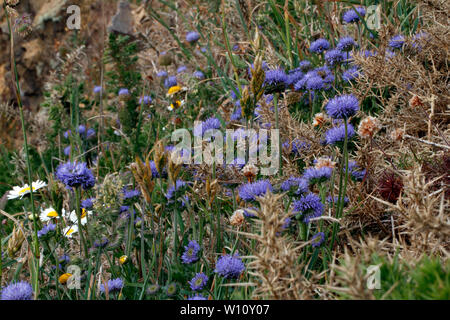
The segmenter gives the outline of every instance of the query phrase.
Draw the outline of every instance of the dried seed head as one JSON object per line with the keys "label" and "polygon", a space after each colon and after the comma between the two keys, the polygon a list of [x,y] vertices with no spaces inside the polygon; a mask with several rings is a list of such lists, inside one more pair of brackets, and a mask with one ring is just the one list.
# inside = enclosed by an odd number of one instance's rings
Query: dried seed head
{"label": "dried seed head", "polygon": [[244,176],[250,181],[256,176],[259,170],[258,167],[251,163],[249,163],[243,167],[242,171],[241,171]]}
{"label": "dried seed head", "polygon": [[[7,247],[8,253],[10,257],[14,257],[15,253],[19,251],[25,239],[25,237],[23,233],[21,228],[16,228],[16,226],[14,226],[11,238],[9,239]],[[22,226],[23,228],[23,223]]]}
{"label": "dried seed head", "polygon": [[326,120],[326,117],[324,113],[318,113],[314,115],[313,126],[316,127],[318,126],[322,127]]}
{"label": "dried seed head", "polygon": [[399,128],[397,128],[392,131],[390,135],[391,139],[395,141],[399,141],[403,139],[404,133],[405,133],[403,129]]}
{"label": "dried seed head", "polygon": [[381,129],[381,125],[379,120],[377,118],[370,116],[368,116],[360,122],[358,129],[358,134],[363,138],[371,138]]}
{"label": "dried seed head", "polygon": [[317,169],[319,169],[323,167],[335,168],[336,164],[336,162],[332,161],[330,158],[326,157],[320,157],[320,158],[316,160],[315,167]]}
{"label": "dried seed head", "polygon": [[414,95],[409,101],[409,106],[414,108],[419,106],[423,105],[423,103],[420,98],[416,95]]}
{"label": "dried seed head", "polygon": [[245,221],[244,214],[244,210],[240,209],[237,209],[230,218],[230,224],[233,226],[241,226],[244,222]]}

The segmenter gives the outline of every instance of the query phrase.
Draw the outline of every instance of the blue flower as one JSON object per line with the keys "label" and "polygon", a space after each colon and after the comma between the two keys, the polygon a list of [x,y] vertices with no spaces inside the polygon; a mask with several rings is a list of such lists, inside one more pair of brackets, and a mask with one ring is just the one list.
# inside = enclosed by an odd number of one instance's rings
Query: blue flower
{"label": "blue flower", "polygon": [[280,92],[284,91],[286,87],[286,83],[288,82],[288,77],[283,69],[274,69],[273,70],[269,70],[265,72],[265,92],[267,93]]}
{"label": "blue flower", "polygon": [[32,300],[33,293],[33,289],[32,287],[28,282],[24,281],[20,281],[18,282],[13,282],[11,283],[7,286],[2,289],[1,294],[1,300]]}
{"label": "blue flower", "polygon": [[220,129],[221,125],[221,124],[220,120],[214,117],[211,117],[202,122],[201,124],[194,127],[194,136],[198,136],[202,137],[207,130],[214,129]]}
{"label": "blue flower", "polygon": [[321,90],[325,88],[326,86],[326,85],[323,79],[319,76],[311,76],[313,77],[308,77],[305,82],[305,88],[309,90]]}
{"label": "blue flower", "polygon": [[289,152],[295,155],[300,156],[302,152],[309,148],[310,146],[306,143],[302,141],[299,139],[294,139],[291,144],[289,141],[285,141],[282,146],[284,148],[288,150],[288,152]]}
{"label": "blue flower", "polygon": [[303,179],[304,179],[310,184],[322,183],[322,182],[326,181],[331,178],[332,170],[332,168],[328,167],[324,166],[326,167],[316,168],[310,168],[306,169],[303,175]]}
{"label": "blue flower", "polygon": [[359,109],[359,102],[357,98],[352,94],[348,94],[350,95],[345,95],[337,96],[330,100],[325,107],[325,109],[329,116],[334,119],[346,119],[356,114]]}
{"label": "blue flower", "polygon": [[96,86],[93,88],[93,92],[94,94],[99,93],[102,91],[102,87],[100,86]]}
{"label": "blue flower", "polygon": [[366,12],[364,8],[362,7],[357,7],[357,8],[353,8],[347,11],[343,14],[343,19],[345,23],[355,23],[360,21],[360,16],[363,17],[365,16]]}
{"label": "blue flower", "polygon": [[205,77],[204,73],[201,71],[198,70],[194,72],[193,75],[196,78],[200,80],[204,79]]}
{"label": "blue flower", "polygon": [[[339,142],[343,142],[345,138],[345,127],[343,123],[342,125],[338,127],[334,127],[328,130],[325,135],[325,143],[334,145]],[[348,139],[350,139],[355,134],[354,127],[350,124],[348,124],[347,132],[348,134]]]}
{"label": "blue flower", "polygon": [[66,156],[70,156],[71,151],[71,147],[70,145],[66,147],[65,147],[63,151]]}
{"label": "blue flower", "polygon": [[305,72],[309,71],[312,67],[312,65],[310,61],[306,60],[302,60],[299,64],[299,67],[301,71]]}
{"label": "blue flower", "polygon": [[186,41],[190,43],[194,43],[198,41],[200,38],[200,34],[197,32],[195,31],[191,31],[186,34]]}
{"label": "blue flower", "polygon": [[123,199],[125,200],[139,197],[141,194],[140,190],[138,189],[130,190],[126,187],[124,187],[123,190]]}
{"label": "blue flower", "polygon": [[330,66],[334,66],[340,63],[345,59],[344,55],[342,51],[338,49],[334,49],[326,52],[324,56],[325,59]]}
{"label": "blue flower", "polygon": [[294,213],[301,215],[305,223],[309,223],[311,218],[315,218],[321,216],[324,210],[324,206],[318,196],[312,193],[304,195],[298,200],[294,201],[293,205],[293,209]]}
{"label": "blue flower", "polygon": [[159,77],[164,78],[168,76],[168,73],[166,71],[162,70],[157,73],[157,77]]}
{"label": "blue flower", "polygon": [[316,248],[319,247],[324,242],[325,238],[325,234],[322,232],[318,232],[313,236],[311,242],[312,240],[312,247]]}
{"label": "blue flower", "polygon": [[238,278],[243,271],[245,270],[245,266],[237,252],[233,256],[228,254],[220,257],[217,262],[214,272],[217,273],[227,279]]}
{"label": "blue flower", "polygon": [[389,47],[393,48],[394,49],[401,49],[403,46],[405,42],[405,39],[403,35],[397,35],[393,37],[392,37],[389,42]]}
{"label": "blue flower", "polygon": [[177,80],[176,76],[169,76],[165,79],[164,84],[164,85],[166,88],[170,88],[177,85]]}
{"label": "blue flower", "polygon": [[145,96],[144,96],[139,99],[139,104],[146,105],[148,105],[152,103],[152,99],[151,96],[147,96],[149,95]]}
{"label": "blue flower", "polygon": [[94,137],[96,133],[95,129],[91,128],[89,128],[86,133],[86,138],[89,139]]}
{"label": "blue flower", "polygon": [[46,225],[40,230],[38,230],[37,234],[39,239],[40,238],[46,235],[50,232],[55,231],[56,227],[56,225],[52,223],[51,223],[47,225]]}
{"label": "blue flower", "polygon": [[282,183],[280,187],[282,191],[291,193],[291,194],[295,195],[299,195],[307,192],[308,190],[308,181],[304,179],[299,177],[295,177],[291,176],[286,180]]}
{"label": "blue flower", "polygon": [[360,170],[359,166],[357,165],[355,161],[350,161],[348,165],[348,170],[354,180],[358,181],[362,181],[364,178],[366,174],[366,169],[364,169]]}
{"label": "blue flower", "polygon": [[186,71],[187,69],[187,67],[185,66],[181,66],[177,69],[177,73],[182,73]]}
{"label": "blue flower", "polygon": [[286,83],[286,85],[293,85],[299,81],[303,78],[305,74],[302,71],[300,67],[293,69],[288,71]]}
{"label": "blue flower", "polygon": [[347,82],[349,82],[359,77],[360,76],[360,72],[356,66],[352,67],[350,67],[350,68],[343,72],[342,77],[343,80]]}
{"label": "blue flower", "polygon": [[[112,279],[108,280],[107,285],[108,291],[109,293],[119,291],[123,288],[124,284],[123,280],[120,278],[114,278],[116,279]],[[105,287],[102,283],[100,286],[100,291],[103,293],[105,293]]]}
{"label": "blue flower", "polygon": [[202,290],[207,283],[209,277],[202,272],[199,273],[198,273],[188,282],[190,286],[190,287],[193,291],[197,291]]}
{"label": "blue flower", "polygon": [[83,135],[86,131],[86,126],[83,125],[79,125],[77,131],[80,135]]}
{"label": "blue flower", "polygon": [[327,40],[323,38],[319,38],[319,39],[312,42],[309,49],[311,52],[318,53],[322,53],[322,52],[327,50],[330,48],[330,44]]}
{"label": "blue flower", "polygon": [[[179,194],[184,190],[187,185],[187,184],[185,181],[178,179],[175,184],[170,186],[167,192],[166,197],[169,201],[170,204],[175,202],[173,201],[177,200],[174,198],[178,198]],[[184,201],[185,203],[186,199],[185,197],[184,200],[180,200],[181,203],[184,207]]]}
{"label": "blue flower", "polygon": [[[331,204],[336,203],[338,202],[339,198],[338,196],[334,196],[333,198],[330,196],[327,197],[327,201],[331,206]],[[344,205],[348,204],[349,200],[349,198],[348,197],[344,197]]]}
{"label": "blue flower", "polygon": [[342,37],[339,41],[336,48],[342,51],[350,51],[354,48],[358,47],[358,45],[352,37],[348,36],[344,37]]}
{"label": "blue flower", "polygon": [[255,201],[257,196],[258,197],[265,195],[268,190],[272,192],[273,192],[273,188],[269,180],[260,180],[255,182],[242,185],[239,189],[239,197],[243,200],[247,202],[250,201]]}
{"label": "blue flower", "polygon": [[118,93],[119,96],[129,95],[129,90],[126,88],[121,88]]}
{"label": "blue flower", "polygon": [[193,263],[199,260],[198,254],[201,249],[201,248],[197,241],[196,240],[192,240],[190,241],[189,241],[188,245],[184,247],[185,249],[184,253],[183,253],[181,258],[184,264],[189,264]]}
{"label": "blue flower", "polygon": [[56,178],[62,182],[68,187],[76,187],[81,186],[85,189],[88,189],[94,186],[95,182],[95,178],[91,170],[88,169],[86,163],[74,162],[69,162],[61,164],[57,167],[56,174]]}

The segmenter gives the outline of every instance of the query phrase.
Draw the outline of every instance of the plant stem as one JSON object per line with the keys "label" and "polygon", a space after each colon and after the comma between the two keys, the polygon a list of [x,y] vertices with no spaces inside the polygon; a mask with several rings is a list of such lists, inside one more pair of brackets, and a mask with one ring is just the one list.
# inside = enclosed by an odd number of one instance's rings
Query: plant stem
{"label": "plant stem", "polygon": [[86,258],[88,257],[88,252],[86,240],[84,236],[84,235],[81,222],[81,217],[80,198],[80,186],[75,189],[76,212],[77,218],[78,231],[80,235],[80,238],[82,246],[84,250],[85,259]]}

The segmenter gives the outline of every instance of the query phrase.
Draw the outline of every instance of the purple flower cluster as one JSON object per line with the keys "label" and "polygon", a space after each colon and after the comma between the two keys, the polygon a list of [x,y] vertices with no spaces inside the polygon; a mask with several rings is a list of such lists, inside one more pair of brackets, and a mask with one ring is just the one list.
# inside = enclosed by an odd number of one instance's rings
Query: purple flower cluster
{"label": "purple flower cluster", "polygon": [[[123,280],[120,278],[114,278],[116,279],[112,279],[108,280],[107,285],[108,291],[109,293],[114,292],[120,291],[123,288],[124,284]],[[100,286],[100,291],[103,293],[105,293],[105,287],[102,283]]]}
{"label": "purple flower cluster", "polygon": [[152,103],[152,99],[151,96],[144,96],[139,99],[139,104],[144,105],[150,105]]}
{"label": "purple flower cluster", "polygon": [[324,242],[325,238],[325,234],[322,232],[318,232],[313,236],[311,240],[312,242],[312,247],[316,248],[319,247]]}
{"label": "purple flower cluster", "polygon": [[47,225],[46,225],[40,230],[38,230],[37,234],[39,239],[40,238],[48,234],[49,232],[54,231],[55,231],[56,227],[56,225],[52,223],[51,223]]}
{"label": "purple flower cluster", "polygon": [[136,198],[140,196],[141,194],[140,190],[138,189],[131,189],[131,190],[126,187],[124,187],[122,191],[123,193],[123,198],[124,200]]}
{"label": "purple flower cluster", "polygon": [[242,185],[239,189],[239,197],[243,200],[247,202],[256,200],[256,197],[259,197],[265,195],[268,190],[272,192],[273,192],[273,188],[269,180],[260,180],[255,182]]}
{"label": "purple flower cluster", "polygon": [[204,79],[205,77],[204,73],[201,71],[198,70],[194,72],[193,75],[196,78],[200,80]]}
{"label": "purple flower cluster", "polygon": [[241,273],[245,270],[245,266],[237,252],[233,256],[229,254],[220,257],[217,262],[214,272],[217,273],[227,279],[235,279],[239,277]]}
{"label": "purple flower cluster", "polygon": [[186,34],[186,41],[190,43],[194,43],[198,41],[200,38],[200,34],[197,32],[195,31],[191,31]]}
{"label": "purple flower cluster", "polygon": [[164,84],[165,88],[170,88],[177,85],[177,80],[176,76],[169,76],[164,80]]}
{"label": "purple flower cluster", "polygon": [[185,249],[184,253],[183,253],[181,258],[184,264],[189,264],[193,263],[199,260],[198,254],[201,249],[201,248],[197,241],[196,240],[192,240],[190,241],[189,241],[188,245],[184,247]]}
{"label": "purple flower cluster", "polygon": [[266,93],[281,92],[285,90],[286,85],[288,81],[288,77],[284,70],[280,69],[272,69],[274,70],[269,70],[265,72],[265,82],[264,82],[266,87],[265,90]]}
{"label": "purple flower cluster", "polygon": [[360,76],[360,72],[358,68],[359,67],[353,66],[343,72],[342,77],[343,80],[347,82],[349,82],[359,77]]}
{"label": "purple flower cluster", "polygon": [[188,282],[190,286],[190,287],[193,291],[197,291],[202,290],[207,283],[209,277],[202,272],[199,273],[198,273]]}
{"label": "purple flower cluster", "polygon": [[389,47],[393,48],[394,49],[401,49],[405,43],[405,39],[403,35],[397,35],[393,37],[392,37],[389,42]]}
{"label": "purple flower cluster", "polygon": [[365,16],[366,12],[366,10],[362,7],[356,7],[358,8],[353,8],[347,11],[343,14],[343,19],[345,23],[355,23],[360,21],[360,16],[363,17]]}
{"label": "purple flower cluster", "polygon": [[312,167],[307,169],[306,169],[303,175],[303,179],[307,181],[308,183],[312,185],[317,183],[321,183],[331,178],[332,170],[333,169],[329,167],[325,167],[317,168]]}
{"label": "purple flower cluster", "polygon": [[130,94],[128,89],[126,88],[123,88],[119,89],[118,95],[121,96],[129,95]]}
{"label": "purple flower cluster", "polygon": [[359,102],[357,98],[352,94],[347,95],[343,95],[337,96],[330,100],[325,107],[325,109],[329,116],[334,119],[346,119],[356,114],[359,109]]}
{"label": "purple flower cluster", "polygon": [[330,44],[327,40],[323,38],[319,38],[311,43],[309,50],[312,52],[317,53],[322,53],[322,52],[327,50],[330,48]]}
{"label": "purple flower cluster", "polygon": [[291,176],[286,180],[282,183],[280,187],[282,191],[291,193],[291,194],[295,195],[299,195],[307,192],[308,190],[308,181],[302,178],[298,177],[293,177]]}
{"label": "purple flower cluster", "polygon": [[294,89],[298,91],[302,89],[311,90],[316,90],[329,89],[335,78],[328,66],[323,66],[307,72],[304,77],[300,80],[294,85]]}
{"label": "purple flower cluster", "polygon": [[89,209],[93,207],[93,203],[95,200],[95,198],[87,198],[89,199],[82,200],[81,203],[81,207],[85,209]]}
{"label": "purple flower cluster", "polygon": [[1,292],[1,296],[0,300],[32,300],[33,292],[32,286],[29,283],[25,281],[20,281],[18,282],[13,282],[11,283],[7,286],[3,288]]}
{"label": "purple flower cluster", "polygon": [[[334,127],[328,130],[325,135],[325,143],[330,145],[334,145],[340,142],[344,142],[345,136],[345,125],[343,124],[338,127]],[[347,130],[347,134],[348,138],[349,139],[354,136],[355,133],[354,128],[351,124],[348,124]]]}
{"label": "purple flower cluster", "polygon": [[200,294],[196,294],[196,295],[190,297],[186,300],[208,300],[207,298]]}
{"label": "purple flower cluster", "polygon": [[324,210],[324,206],[318,196],[312,193],[310,193],[303,196],[298,200],[293,203],[293,210],[295,214],[300,214],[303,219],[304,223],[309,223],[310,219],[321,216]]}
{"label": "purple flower cluster", "polygon": [[339,50],[344,51],[350,51],[354,48],[358,47],[358,45],[352,37],[348,36],[344,37],[342,37],[339,41],[336,48]]}
{"label": "purple flower cluster", "polygon": [[56,178],[65,184],[68,188],[75,188],[81,186],[86,190],[93,187],[95,183],[95,178],[91,170],[87,168],[87,164],[83,162],[70,162],[61,164],[57,167],[56,174]]}
{"label": "purple flower cluster", "polygon": [[327,51],[324,56],[324,57],[326,61],[330,66],[334,66],[342,62],[345,58],[344,54],[341,50],[337,49],[334,49]]}
{"label": "purple flower cluster", "polygon": [[194,136],[198,136],[202,137],[205,133],[207,130],[214,129],[220,129],[221,125],[221,124],[220,120],[214,117],[211,117],[202,122],[202,123],[194,128]]}

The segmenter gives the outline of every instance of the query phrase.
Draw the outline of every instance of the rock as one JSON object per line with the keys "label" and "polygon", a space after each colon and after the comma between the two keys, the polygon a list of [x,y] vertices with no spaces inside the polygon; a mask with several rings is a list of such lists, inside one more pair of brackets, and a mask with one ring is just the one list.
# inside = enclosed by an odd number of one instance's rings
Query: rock
{"label": "rock", "polygon": [[59,21],[61,18],[60,12],[66,4],[68,0],[46,0],[40,5],[39,10],[36,14],[32,25],[36,28],[42,28],[45,21],[51,20],[52,21]]}
{"label": "rock", "polygon": [[108,27],[108,32],[116,32],[128,35],[134,35],[133,28],[133,16],[131,10],[130,4],[126,1],[119,1],[116,14],[112,17],[111,23]]}

